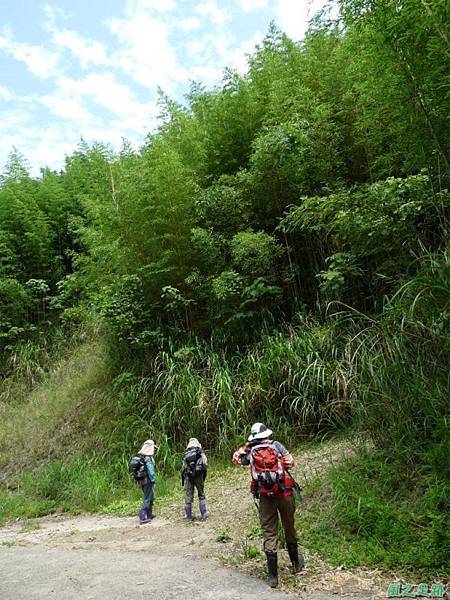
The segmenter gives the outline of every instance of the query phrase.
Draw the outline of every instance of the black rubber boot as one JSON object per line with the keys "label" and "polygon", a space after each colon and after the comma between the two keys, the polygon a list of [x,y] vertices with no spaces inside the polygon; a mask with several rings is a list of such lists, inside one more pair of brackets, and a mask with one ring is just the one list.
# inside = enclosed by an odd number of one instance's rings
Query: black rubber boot
{"label": "black rubber boot", "polygon": [[277,556],[277,552],[266,552],[267,561],[268,575],[268,583],[271,588],[277,587],[278,583],[278,573]]}
{"label": "black rubber boot", "polygon": [[295,574],[299,573],[304,567],[304,557],[298,554],[298,549],[297,544],[287,544],[287,548],[288,552],[292,565],[292,573]]}

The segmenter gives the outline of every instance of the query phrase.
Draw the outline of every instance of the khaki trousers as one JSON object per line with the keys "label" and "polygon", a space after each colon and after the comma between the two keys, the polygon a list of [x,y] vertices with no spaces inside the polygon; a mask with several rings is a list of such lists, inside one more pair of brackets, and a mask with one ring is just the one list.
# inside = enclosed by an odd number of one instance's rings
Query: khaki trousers
{"label": "khaki trousers", "polygon": [[259,510],[260,522],[263,533],[264,540],[263,544],[265,552],[276,552],[278,543],[277,534],[278,518],[279,513],[284,531],[287,544],[297,544],[297,537],[294,520],[295,504],[293,495],[289,496],[261,496],[259,502]]}

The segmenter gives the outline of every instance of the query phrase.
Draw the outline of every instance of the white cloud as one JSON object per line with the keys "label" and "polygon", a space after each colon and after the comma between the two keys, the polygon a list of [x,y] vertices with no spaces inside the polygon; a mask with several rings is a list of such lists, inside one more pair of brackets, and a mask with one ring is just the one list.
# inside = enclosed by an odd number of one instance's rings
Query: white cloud
{"label": "white cloud", "polygon": [[212,63],[201,65],[192,67],[190,71],[190,79],[194,81],[198,82],[207,87],[210,87],[220,82],[222,75],[223,71],[223,67],[215,65]]}
{"label": "white cloud", "polygon": [[[140,102],[128,87],[116,81],[113,75],[109,73],[98,74],[92,73],[81,79],[65,77],[58,78],[53,94],[31,97],[17,97],[16,106],[5,113],[5,117],[0,123],[2,146],[0,150],[0,162],[6,160],[6,152],[20,140],[20,150],[27,156],[33,158],[34,165],[62,166],[64,154],[74,150],[81,135],[88,141],[96,140],[111,144],[114,148],[118,149],[124,136],[137,145],[141,144],[149,130],[156,126],[158,109],[155,102]],[[48,110],[43,117],[40,107],[44,107]],[[36,122],[41,123],[40,127],[36,127]]]}
{"label": "white cloud", "polygon": [[255,33],[251,38],[245,41],[235,48],[228,50],[226,66],[236,69],[239,73],[243,74],[247,72],[248,64],[248,55],[253,53],[256,45],[258,45],[263,40],[263,34],[259,33]]}
{"label": "white cloud", "polygon": [[109,64],[108,52],[106,46],[98,41],[82,38],[77,32],[68,30],[62,30],[53,32],[53,40],[57,45],[70,51],[75,57],[79,59],[81,66],[84,68],[91,64],[96,65],[105,65]]}
{"label": "white cloud", "polygon": [[108,49],[104,44],[98,41],[83,37],[76,31],[60,28],[57,22],[60,19],[68,19],[69,17],[63,10],[49,4],[45,4],[44,9],[47,19],[45,24],[46,28],[52,35],[52,41],[58,48],[58,50],[69,50],[79,61],[82,68],[85,68],[90,65],[107,65],[111,62],[108,57]]}
{"label": "white cloud", "polygon": [[13,99],[13,95],[7,87],[5,86],[0,85],[0,99],[8,102],[9,101]]}
{"label": "white cloud", "polygon": [[197,38],[191,40],[191,41],[187,42],[185,47],[189,56],[193,58],[198,58],[203,55],[203,57],[207,49],[208,43],[204,36]]}
{"label": "white cloud", "polygon": [[224,32],[220,32],[215,35],[211,33],[204,34],[193,39],[185,45],[191,59],[190,63],[196,66],[204,66],[211,62],[217,67],[223,68],[228,65],[227,58],[230,48],[230,36]]}
{"label": "white cloud", "polygon": [[57,19],[67,19],[71,16],[61,8],[48,3],[43,6],[43,10],[47,18],[45,25],[49,31],[53,31],[56,27],[56,23]]}
{"label": "white cloud", "polygon": [[155,109],[155,102],[139,102],[128,87],[115,81],[111,75],[107,74],[101,75],[91,75],[83,81],[77,84],[82,86],[85,93],[91,95],[98,104],[121,118],[127,129],[141,128],[142,124],[147,123],[154,113]]}
{"label": "white cloud", "polygon": [[59,170],[64,165],[64,157],[72,153],[76,148],[80,140],[80,135],[73,130],[66,130],[57,125],[54,125],[39,133],[32,131],[22,151],[26,156],[33,156],[33,163],[48,167],[52,169]]}
{"label": "white cloud", "polygon": [[192,31],[200,28],[201,24],[198,18],[194,17],[189,17],[184,19],[183,19],[177,24],[179,28],[180,28],[185,31]]}
{"label": "white cloud", "polygon": [[230,15],[225,11],[218,6],[214,0],[207,0],[202,2],[195,7],[195,12],[200,15],[205,17],[209,17],[214,24],[218,26],[222,26],[231,19]]}
{"label": "white cloud", "polygon": [[32,175],[39,175],[38,165],[48,165],[54,169],[63,165],[64,154],[74,147],[67,138],[67,132],[62,129],[60,125],[54,122],[45,128],[36,124],[31,111],[18,107],[3,114],[0,123],[2,142],[0,149],[0,168],[5,165],[9,153],[14,146],[28,158],[32,157],[33,163]]}
{"label": "white cloud", "polygon": [[91,74],[82,80],[75,80],[67,82],[69,86],[74,85],[74,89],[79,91],[84,95],[90,96],[101,106],[116,114],[123,115],[132,109],[135,103],[134,95],[127,86],[117,82],[111,74],[107,73],[103,74]]}
{"label": "white cloud", "polygon": [[161,13],[170,12],[174,11],[176,8],[176,2],[173,0],[135,0],[130,4],[135,4],[137,9],[145,8],[149,8]]}
{"label": "white cloud", "polygon": [[266,0],[237,0],[238,5],[243,11],[247,13],[267,7],[268,1]]}
{"label": "white cloud", "polygon": [[[94,130],[114,129],[114,139],[139,133],[146,132],[155,125],[157,112],[156,101],[140,102],[130,88],[116,81],[113,75],[109,73],[96,74],[92,73],[82,79],[76,79],[65,77],[60,78],[57,83],[57,88],[53,94],[39,97],[37,101],[48,108],[52,113],[78,128],[79,133]],[[107,133],[105,140],[111,136]]]}
{"label": "white cloud", "polygon": [[52,95],[45,95],[38,98],[38,101],[43,105],[50,109],[53,114],[63,119],[75,122],[89,122],[93,117],[88,111],[79,99],[70,96],[60,92],[58,92]]}
{"label": "white cloud", "polygon": [[[2,142],[0,149],[0,163],[4,163],[12,146],[16,145],[35,165],[33,175],[39,174],[38,165],[47,165],[51,168],[62,168],[64,161],[64,154],[73,152],[82,136],[88,141],[97,140],[106,142],[118,149],[124,136],[137,146],[142,143],[146,134],[157,125],[156,85],[163,85],[171,94],[178,82],[187,81],[188,75],[179,65],[169,35],[177,27],[176,23],[166,23],[162,17],[152,16],[149,12],[168,13],[176,7],[173,1],[128,0],[123,18],[111,19],[108,24],[116,39],[112,50],[99,41],[85,37],[78,31],[59,27],[59,20],[68,16],[49,4],[45,5],[47,37],[52,46],[43,47],[18,42],[9,30],[0,31],[0,50],[26,64],[31,72],[42,77],[53,77],[54,83],[50,91],[42,95],[17,96],[4,86],[0,86],[0,100],[15,99],[14,106],[3,112],[0,127]],[[80,76],[73,63],[63,62],[64,56],[68,56],[67,51],[78,59],[81,66],[87,68],[97,65],[114,69],[131,83],[133,79],[154,89],[143,102],[131,87],[119,81],[113,72],[90,72],[84,77]],[[187,26],[195,26],[195,20]]]}
{"label": "white cloud", "polygon": [[186,43],[185,50],[189,58],[189,79],[200,82],[207,86],[212,86],[216,84],[221,80],[224,67],[228,65],[229,61],[228,53],[230,49],[229,42],[229,38],[223,33],[215,35],[209,33],[197,37]]}
{"label": "white cloud", "polygon": [[111,145],[114,149],[118,149],[124,136],[121,131],[113,127],[99,124],[98,126],[84,127],[79,130],[79,137],[81,137],[88,142],[97,141],[102,143]]}
{"label": "white cloud", "polygon": [[41,46],[16,42],[10,30],[4,29],[2,34],[0,34],[0,49],[2,49],[16,60],[24,63],[32,74],[41,78],[46,78],[50,77],[56,72],[56,68],[59,62],[60,57],[58,53],[51,52]]}
{"label": "white cloud", "polygon": [[111,31],[116,37],[119,43],[117,48],[112,57],[113,63],[140,84],[154,90],[157,86],[161,86],[171,94],[174,90],[175,83],[187,80],[186,72],[179,63],[174,47],[169,40],[170,28],[166,22],[148,15],[145,11],[139,10],[131,15],[129,14],[123,19],[115,18],[109,19],[109,26]]}
{"label": "white cloud", "polygon": [[[23,122],[25,124],[29,121],[30,115],[25,111],[21,108],[14,108],[9,110],[2,115],[2,119],[0,119],[0,131],[2,132],[2,136],[7,134],[10,132],[12,136],[14,130],[19,129],[22,125]],[[8,147],[8,144],[5,144],[4,138],[2,137],[2,143],[1,148]],[[12,142],[11,146],[14,144]]]}
{"label": "white cloud", "polygon": [[[63,122],[51,118],[43,125],[42,121],[37,124],[36,114],[30,108],[21,108],[19,103],[19,108],[15,108],[3,114],[0,123],[0,131],[2,142],[0,149],[0,169],[6,162],[10,150],[15,146],[32,162],[32,176],[38,176],[41,166],[47,166],[53,169],[63,168],[65,155],[72,153],[78,145],[81,137],[90,142],[95,140],[111,144],[114,148],[119,149],[122,141],[122,137],[127,137],[136,147],[142,143],[149,127],[145,122],[133,123],[126,119],[109,122],[108,120],[96,117],[89,121],[81,122],[75,120]],[[36,108],[36,102],[32,105]]]}
{"label": "white cloud", "polygon": [[238,45],[235,45],[233,38],[225,32],[217,35],[208,34],[194,39],[186,45],[186,50],[189,56],[192,65],[189,71],[191,79],[199,81],[208,86],[214,85],[221,81],[223,72],[226,66],[236,70],[243,75],[247,70],[248,66],[247,61],[247,55],[252,53],[257,45],[263,39],[263,35],[259,32],[255,33],[252,37]]}
{"label": "white cloud", "polygon": [[126,117],[112,120],[110,124],[110,130],[116,134],[118,142],[124,137],[136,143],[141,143],[146,135],[158,125],[158,119],[159,109],[156,103],[152,103],[132,113],[126,115]]}
{"label": "white cloud", "polygon": [[326,0],[276,0],[276,5],[275,10],[277,23],[285,33],[294,39],[299,39],[303,37],[308,27],[308,22],[315,14],[319,10],[324,6]]}

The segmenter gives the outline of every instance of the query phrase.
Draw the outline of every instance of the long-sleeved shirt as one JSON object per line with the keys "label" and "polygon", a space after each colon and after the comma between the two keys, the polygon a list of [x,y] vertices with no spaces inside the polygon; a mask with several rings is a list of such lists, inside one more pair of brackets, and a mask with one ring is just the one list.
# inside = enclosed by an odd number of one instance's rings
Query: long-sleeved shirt
{"label": "long-sleeved shirt", "polygon": [[145,456],[144,459],[148,476],[148,480],[152,483],[155,483],[156,481],[155,473],[154,464],[153,458],[149,456]]}

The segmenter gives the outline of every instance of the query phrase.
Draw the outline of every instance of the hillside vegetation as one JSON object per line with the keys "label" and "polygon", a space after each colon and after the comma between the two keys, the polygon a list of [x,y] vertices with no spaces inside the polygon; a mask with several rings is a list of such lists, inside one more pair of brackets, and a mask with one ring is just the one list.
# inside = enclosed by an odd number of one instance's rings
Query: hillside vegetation
{"label": "hillside vegetation", "polygon": [[226,69],[221,85],[211,91],[194,82],[183,105],[160,93],[160,126],[137,151],[126,142],[118,153],[103,144],[82,142],[59,173],[44,168],[40,178],[29,177],[25,159],[13,150],[0,182],[0,473],[4,488],[0,493],[5,517],[57,509],[95,509],[129,497],[126,462],[129,455],[149,434],[157,440],[159,468],[173,471],[188,437],[195,434],[216,457],[227,457],[254,421],[264,421],[290,446],[348,429],[360,434],[365,447],[311,489],[310,544],[345,564],[362,562],[438,574],[448,573],[450,550],[450,406],[450,249],[449,245],[450,181],[450,87],[449,4],[438,0],[340,0],[341,16],[331,23],[324,14],[315,19],[302,42],[294,43],[273,25],[250,59],[245,76]]}

